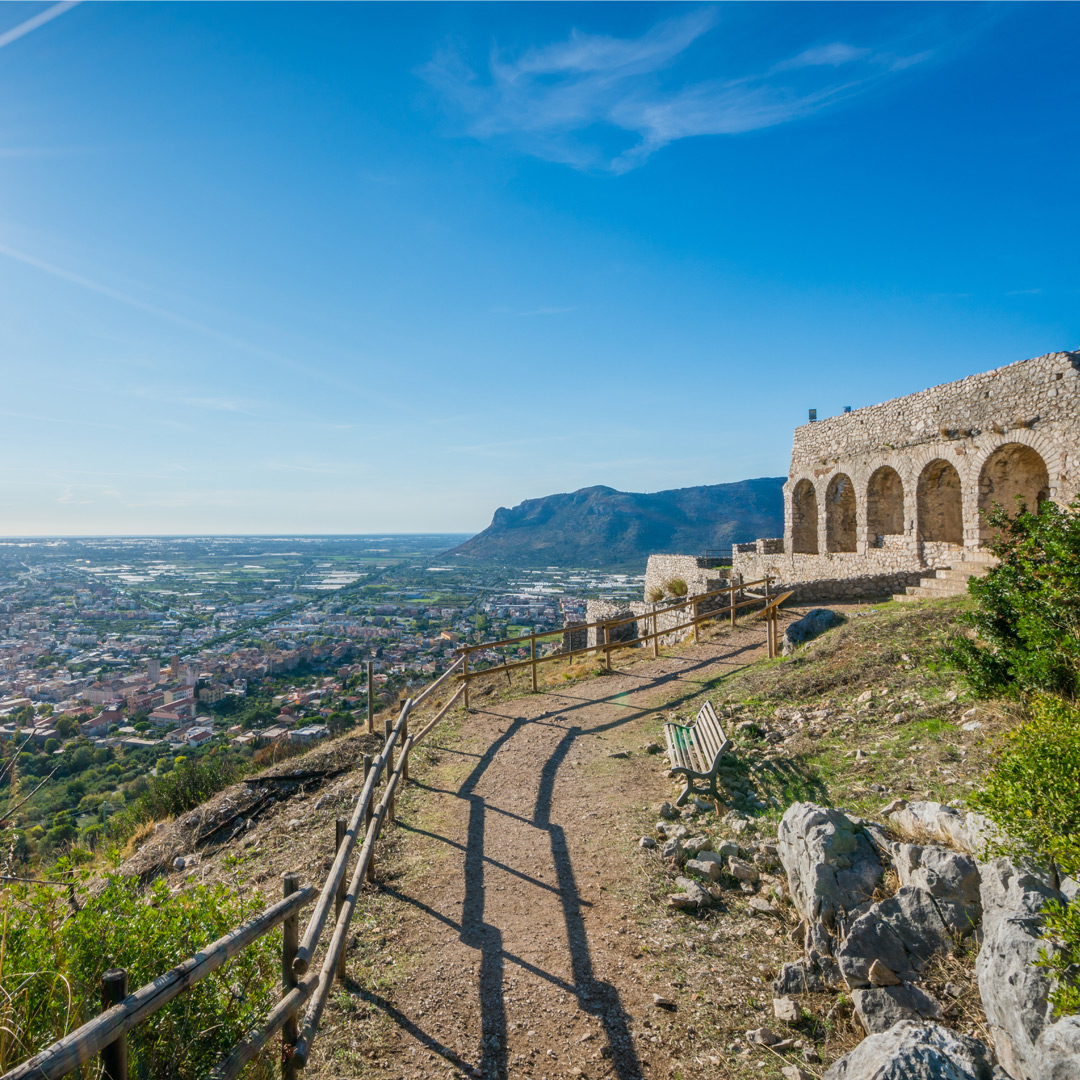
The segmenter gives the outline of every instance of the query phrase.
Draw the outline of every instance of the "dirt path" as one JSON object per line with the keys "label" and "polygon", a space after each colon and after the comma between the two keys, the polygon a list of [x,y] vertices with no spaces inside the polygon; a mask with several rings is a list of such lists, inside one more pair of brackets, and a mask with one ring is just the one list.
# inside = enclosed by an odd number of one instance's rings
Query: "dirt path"
{"label": "dirt path", "polygon": [[[708,643],[560,690],[489,705],[474,697],[475,710],[455,737],[431,743],[438,760],[421,771],[399,815],[399,848],[407,852],[413,869],[383,883],[381,903],[397,904],[399,921],[392,948],[413,958],[379,990],[346,982],[352,1001],[338,1000],[332,1036],[307,1072],[326,1077],[464,1075],[492,1080],[522,1076],[633,1078],[675,1075],[679,1064],[664,1034],[668,1014],[654,1006],[652,995],[665,990],[627,912],[626,892],[642,884],[634,844],[647,806],[672,795],[662,758],[641,752],[657,731],[656,707],[674,712],[722,675],[764,655],[764,630],[753,626]],[[359,1020],[350,1023],[350,1010],[363,1009],[380,1029],[379,1049],[371,1050],[370,1031],[357,1040]]]}

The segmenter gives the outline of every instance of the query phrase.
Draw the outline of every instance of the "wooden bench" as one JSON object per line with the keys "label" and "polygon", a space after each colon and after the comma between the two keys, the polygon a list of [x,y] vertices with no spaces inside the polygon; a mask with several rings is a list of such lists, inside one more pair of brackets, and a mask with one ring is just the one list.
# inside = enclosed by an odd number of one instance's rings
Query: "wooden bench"
{"label": "wooden bench", "polygon": [[[681,806],[685,804],[691,793],[708,796],[716,800],[720,798],[716,783],[721,759],[733,744],[727,737],[711,704],[707,700],[698,712],[695,722],[689,726],[669,721],[664,726],[672,777],[682,774],[686,787],[674,805]],[[703,780],[707,786],[696,786]]]}

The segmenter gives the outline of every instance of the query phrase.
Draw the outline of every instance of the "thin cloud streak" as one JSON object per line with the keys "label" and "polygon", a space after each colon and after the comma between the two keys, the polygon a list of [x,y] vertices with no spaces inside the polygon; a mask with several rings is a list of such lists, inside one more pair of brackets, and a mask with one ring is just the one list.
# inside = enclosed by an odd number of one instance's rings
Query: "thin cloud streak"
{"label": "thin cloud streak", "polygon": [[[637,39],[589,35],[574,29],[566,41],[528,50],[516,60],[505,60],[496,49],[490,54],[486,79],[473,70],[459,52],[444,50],[418,72],[464,120],[466,133],[481,140],[506,139],[533,156],[587,170],[604,170],[619,174],[638,167],[660,149],[676,141],[695,136],[735,135],[782,125],[810,115],[868,88],[872,83],[931,56],[929,51],[903,57],[892,51],[838,41],[809,47],[756,73],[733,78],[696,79],[668,86],[662,76],[718,25],[718,12],[710,8],[660,22]],[[637,143],[616,151],[602,145],[612,134],[618,142],[637,137]],[[610,136],[595,134],[606,127]]]}
{"label": "thin cloud streak", "polygon": [[77,5],[81,0],[62,0],[13,28],[0,34],[0,48],[4,47],[63,14]]}

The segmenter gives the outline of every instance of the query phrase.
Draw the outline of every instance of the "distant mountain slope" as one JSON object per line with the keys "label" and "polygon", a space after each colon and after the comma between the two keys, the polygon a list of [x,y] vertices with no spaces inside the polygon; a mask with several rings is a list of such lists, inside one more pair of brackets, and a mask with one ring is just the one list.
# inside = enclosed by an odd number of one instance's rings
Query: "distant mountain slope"
{"label": "distant mountain slope", "polygon": [[783,535],[782,476],[724,484],[683,488],[649,494],[621,492],[604,485],[528,500],[510,509],[498,508],[489,527],[449,553],[478,561],[523,566],[562,566],[621,569],[643,572],[649,553],[701,554],[707,549],[724,549],[726,555],[732,543]]}

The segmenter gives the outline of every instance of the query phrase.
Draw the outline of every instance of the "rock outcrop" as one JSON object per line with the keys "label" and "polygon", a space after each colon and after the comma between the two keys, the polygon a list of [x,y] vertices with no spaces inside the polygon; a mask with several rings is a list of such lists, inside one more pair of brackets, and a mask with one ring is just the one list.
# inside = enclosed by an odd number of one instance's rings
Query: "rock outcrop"
{"label": "rock outcrop", "polygon": [[907,1020],[897,1023],[885,1032],[867,1037],[855,1049],[833,1064],[824,1075],[824,1080],[1008,1080],[995,1064],[988,1048],[978,1040],[959,1035],[937,1024],[925,1024]]}

